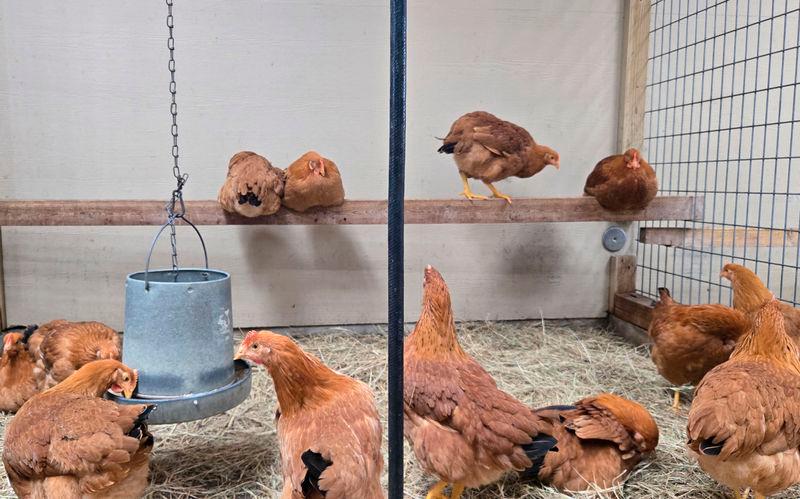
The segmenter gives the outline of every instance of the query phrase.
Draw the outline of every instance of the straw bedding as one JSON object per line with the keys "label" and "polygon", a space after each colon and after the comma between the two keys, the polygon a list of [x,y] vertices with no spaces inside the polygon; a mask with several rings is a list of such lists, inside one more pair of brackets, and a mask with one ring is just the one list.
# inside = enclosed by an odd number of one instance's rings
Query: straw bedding
{"label": "straw bedding", "polygon": [[[495,378],[500,387],[532,406],[574,402],[584,396],[601,391],[611,391],[638,400],[653,413],[661,429],[661,439],[655,456],[638,467],[622,487],[604,492],[607,497],[646,498],[722,498],[730,493],[712,481],[688,457],[684,446],[687,405],[677,414],[670,408],[671,398],[666,382],[656,373],[645,349],[634,347],[606,331],[587,325],[555,326],[538,322],[518,323],[473,323],[459,325],[461,343]],[[156,445],[151,464],[151,484],[147,495],[154,498],[225,497],[245,498],[250,497],[277,498],[281,487],[280,465],[273,417],[276,404],[271,380],[260,367],[254,374],[252,394],[247,401],[225,414],[197,422],[154,427]],[[380,410],[386,412],[386,334],[377,327],[373,333],[354,332],[341,328],[331,328],[327,333],[295,336],[302,346],[333,367],[367,382],[375,391]],[[480,490],[468,491],[464,498],[545,498],[564,497],[551,489],[516,483],[512,475],[503,482]],[[435,479],[422,473],[416,465],[411,451],[406,447],[406,496],[413,498],[422,498]],[[0,496],[10,497],[13,493],[4,474],[0,482]],[[782,498],[800,497],[800,487],[783,494]],[[0,424],[4,427],[9,417],[0,415]]]}

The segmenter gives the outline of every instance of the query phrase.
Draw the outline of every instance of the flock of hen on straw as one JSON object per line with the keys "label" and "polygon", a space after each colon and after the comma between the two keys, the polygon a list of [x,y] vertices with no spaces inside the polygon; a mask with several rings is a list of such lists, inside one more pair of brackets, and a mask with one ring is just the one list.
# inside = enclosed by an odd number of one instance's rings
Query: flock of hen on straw
{"label": "flock of hen on straw", "polygon": [[[459,346],[448,287],[438,270],[428,265],[424,275],[422,312],[404,347],[404,433],[422,470],[439,480],[428,492],[427,499],[459,498],[465,489],[482,487],[510,473],[569,492],[617,486],[658,444],[659,430],[651,414],[637,402],[609,393],[590,394],[573,404],[531,408],[497,387],[493,377]],[[751,270],[729,263],[720,275],[733,283],[733,305],[678,305],[662,287],[650,328],[652,359],[660,373],[674,385],[696,385],[687,424],[688,449],[703,470],[742,498],[752,490],[758,498],[777,493],[800,481],[800,363],[797,342],[800,337],[800,311],[778,301]],[[13,489],[22,498],[140,497],[147,486],[150,451],[157,443],[145,424],[153,405],[119,405],[102,397],[108,391],[130,397],[137,388],[137,371],[120,363],[121,340],[117,332],[100,323],[57,320],[40,326],[12,328],[4,334],[0,376],[0,410],[17,413],[6,427],[3,463]],[[275,414],[283,477],[282,498],[382,498],[382,427],[370,387],[330,368],[288,337],[265,331],[250,331],[234,356],[265,367],[273,381],[279,405]],[[283,171],[253,152],[239,152],[232,158],[218,199],[224,209],[250,217],[273,214],[283,205],[295,211],[341,204],[345,195],[337,165],[315,152],[308,152]],[[549,165],[560,166],[559,153],[535,142],[525,129],[481,111],[466,114],[454,122],[438,152],[454,154],[467,199],[487,199],[471,191],[469,178],[482,180],[494,197],[513,202],[492,184],[509,176],[531,177]],[[641,210],[658,192],[654,171],[637,150],[633,149],[601,160],[587,179],[584,191],[608,210]]]}

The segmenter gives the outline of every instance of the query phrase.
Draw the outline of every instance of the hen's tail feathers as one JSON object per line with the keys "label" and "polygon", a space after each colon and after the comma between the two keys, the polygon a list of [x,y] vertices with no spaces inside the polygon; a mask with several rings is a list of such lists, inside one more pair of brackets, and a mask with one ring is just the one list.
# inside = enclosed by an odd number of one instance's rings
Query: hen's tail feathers
{"label": "hen's tail feathers", "polygon": [[655,305],[671,305],[675,303],[675,300],[672,299],[672,295],[667,288],[658,288],[658,300],[660,301],[655,302]]}
{"label": "hen's tail feathers", "polygon": [[439,153],[453,154],[455,149],[456,143],[444,143],[438,150]]}
{"label": "hen's tail feathers", "polygon": [[132,429],[128,433],[127,435],[135,438],[142,439],[143,433],[148,440],[152,440],[152,436],[147,432],[146,421],[151,412],[157,409],[157,405],[151,404],[146,406],[144,410],[139,414],[134,422]]}
{"label": "hen's tail feathers", "polygon": [[309,449],[301,455],[301,459],[307,468],[307,472],[302,484],[302,489],[303,495],[307,497],[314,492],[325,496],[325,492],[319,488],[319,480],[322,473],[325,469],[332,464],[332,461],[327,460],[320,454]]}
{"label": "hen's tail feathers", "polygon": [[38,329],[38,325],[34,324],[26,327],[22,339],[23,343],[27,344],[28,341],[35,331],[36,332]]}
{"label": "hen's tail feathers", "polygon": [[544,433],[537,434],[531,443],[523,446],[522,447],[527,457],[532,461],[532,466],[520,473],[520,479],[525,480],[534,480],[538,478],[539,471],[543,465],[548,452],[558,452],[557,443],[557,439]]}
{"label": "hen's tail feathers", "polygon": [[706,439],[700,443],[699,448],[700,452],[705,455],[716,456],[720,454],[724,445],[724,441],[720,443],[714,443],[712,439]]}

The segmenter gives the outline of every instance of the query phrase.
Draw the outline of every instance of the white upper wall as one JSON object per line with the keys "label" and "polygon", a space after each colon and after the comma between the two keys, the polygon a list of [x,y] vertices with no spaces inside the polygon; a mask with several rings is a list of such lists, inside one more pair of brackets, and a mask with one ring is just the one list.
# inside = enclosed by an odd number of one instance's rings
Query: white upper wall
{"label": "white upper wall", "polygon": [[[379,199],[387,194],[388,106],[388,6],[386,1],[178,1],[175,7],[175,23],[181,162],[189,177],[187,199],[214,199],[232,153],[246,149],[257,151],[282,167],[312,147],[335,160],[341,168],[348,199]],[[615,151],[622,19],[621,0],[477,1],[409,2],[407,198],[454,198],[462,189],[452,157],[436,154],[437,140],[460,114],[482,108],[526,127],[538,141],[561,151],[562,170],[549,168],[534,178],[503,181],[497,187],[513,196],[580,196],[585,177],[599,158]],[[0,195],[4,199],[123,199],[166,198],[172,188],[165,7],[162,1],[130,1],[109,3],[3,2],[0,6]],[[495,226],[419,226],[406,228],[407,319],[416,319],[423,266],[429,262],[439,267],[453,290],[457,318],[596,317],[605,313],[608,255],[599,243],[604,224],[540,224]],[[386,227],[205,227],[212,265],[233,272],[236,325],[273,325],[384,322],[386,317]],[[155,227],[117,228],[6,228],[2,233],[9,319],[13,322],[40,321],[55,317],[104,320],[122,327],[125,273],[140,270]],[[184,263],[200,262],[196,246],[187,233],[180,240]],[[167,264],[164,241],[157,261]]]}

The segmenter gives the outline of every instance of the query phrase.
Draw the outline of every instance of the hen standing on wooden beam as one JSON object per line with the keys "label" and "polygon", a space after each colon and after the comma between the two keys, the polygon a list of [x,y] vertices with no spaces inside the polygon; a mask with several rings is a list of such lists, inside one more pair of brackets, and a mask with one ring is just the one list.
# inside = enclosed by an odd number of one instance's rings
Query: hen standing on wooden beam
{"label": "hen standing on wooden beam", "polygon": [[514,176],[522,178],[528,178],[540,172],[548,165],[553,165],[558,169],[560,165],[559,153],[549,147],[537,144],[529,133],[522,127],[500,119],[490,113],[482,111],[475,111],[462,116],[453,123],[438,152],[442,153],[453,154],[461,176],[464,188],[462,195],[468,199],[487,200],[486,196],[474,194],[469,187],[468,178],[480,179],[490,190],[495,198],[502,198],[511,204],[511,197],[498,191],[491,183]]}

